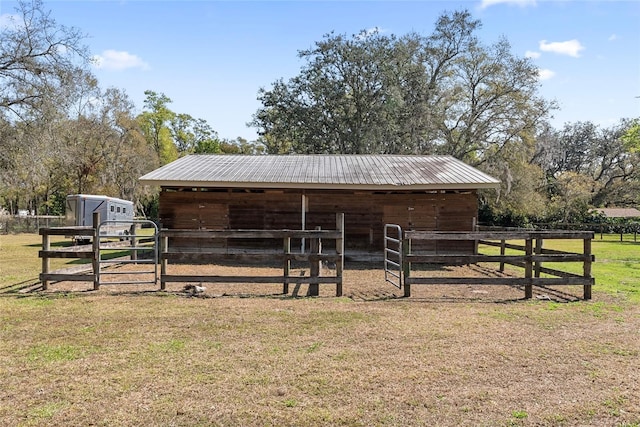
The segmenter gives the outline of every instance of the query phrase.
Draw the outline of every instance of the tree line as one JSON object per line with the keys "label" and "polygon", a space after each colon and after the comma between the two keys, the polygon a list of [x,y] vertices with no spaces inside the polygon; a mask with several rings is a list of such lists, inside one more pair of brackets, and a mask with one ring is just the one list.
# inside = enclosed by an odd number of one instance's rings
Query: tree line
{"label": "tree line", "polygon": [[442,154],[454,156],[502,180],[501,189],[481,192],[481,220],[506,225],[526,225],[533,222],[582,221],[594,206],[631,206],[639,204],[640,119],[626,118],[606,129],[589,122],[568,123],[556,130],[548,122],[558,105],[540,96],[538,70],[531,60],[514,55],[506,38],[488,45],[477,37],[481,22],[472,18],[468,11],[443,12],[430,35],[412,33],[400,36],[365,31],[354,35],[328,33],[311,48],[298,52],[304,64],[298,75],[288,80],[279,79],[268,88],[260,88],[257,95],[262,105],[247,124],[258,128],[259,138],[255,141],[221,139],[205,120],[172,111],[168,95],[148,89],[141,114],[122,88],[102,89],[90,70],[91,58],[80,30],[59,25],[39,0],[22,0],[12,23],[0,31],[0,205],[13,212],[25,208],[44,214],[64,213],[64,196],[74,193],[106,194],[135,201],[139,214],[153,216],[158,191],[138,185],[139,176],[188,153],[290,154],[301,153],[382,154]]}

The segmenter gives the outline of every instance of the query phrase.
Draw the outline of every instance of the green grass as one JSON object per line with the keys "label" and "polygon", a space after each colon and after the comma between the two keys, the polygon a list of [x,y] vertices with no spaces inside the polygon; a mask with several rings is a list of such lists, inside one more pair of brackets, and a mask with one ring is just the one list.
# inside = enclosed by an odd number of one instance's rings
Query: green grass
{"label": "green grass", "polygon": [[[43,261],[38,257],[38,253],[42,248],[42,238],[39,234],[25,233],[26,234],[0,235],[0,292],[5,292],[33,285],[38,283]],[[50,259],[50,271],[90,263],[89,259]],[[50,236],[50,245],[52,249],[72,246],[72,240],[63,236]],[[110,259],[128,255],[130,251],[115,249],[105,250],[101,259]],[[141,235],[148,233],[152,229],[144,229],[140,231]]]}
{"label": "green grass", "polygon": [[[636,303],[640,302],[640,241],[634,243],[632,235],[625,235],[621,243],[619,235],[604,235],[601,241],[598,234],[592,243],[592,252],[595,256],[595,261],[592,265],[592,276],[597,281],[594,291],[603,292],[626,299],[630,302]],[[583,240],[545,240],[543,248],[578,253],[583,253]],[[544,263],[545,267],[551,268],[576,274],[582,274],[583,263]],[[499,248],[480,245],[480,252],[490,254],[499,254]],[[522,254],[522,252],[508,249],[505,254]],[[515,241],[510,243],[523,245],[523,241]]]}
{"label": "green grass", "polygon": [[[38,252],[42,247],[42,237],[36,234],[17,234],[15,235],[0,235],[0,291],[6,291],[12,288],[33,284],[38,282],[38,276],[41,270],[41,260],[38,256]],[[50,240],[52,248],[70,246],[71,240],[62,236],[51,236]],[[73,260],[63,259],[51,259],[51,269],[54,270],[70,265]]]}

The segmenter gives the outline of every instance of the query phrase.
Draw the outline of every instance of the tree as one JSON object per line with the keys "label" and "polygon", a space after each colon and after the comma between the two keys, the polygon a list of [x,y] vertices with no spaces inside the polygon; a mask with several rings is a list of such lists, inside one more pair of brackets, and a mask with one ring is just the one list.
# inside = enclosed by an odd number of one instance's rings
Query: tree
{"label": "tree", "polygon": [[386,151],[395,129],[393,121],[398,109],[393,107],[402,103],[397,85],[399,76],[395,75],[391,67],[394,49],[398,44],[394,37],[387,37],[378,33],[368,34],[364,32],[349,39],[343,35],[329,34],[312,49],[300,51],[299,56],[308,60],[308,65],[301,70],[301,74],[286,83],[282,80],[276,81],[270,91],[260,89],[259,99],[264,105],[254,116],[252,124],[260,129],[260,135],[269,143],[268,152],[282,152],[288,150],[307,153],[365,153]]}
{"label": "tree", "polygon": [[[618,124],[608,128],[602,128],[591,122],[567,123],[561,131],[548,131],[544,137],[539,139],[536,153],[532,160],[545,171],[549,185],[549,193],[551,198],[559,194],[568,197],[575,194],[575,188],[588,188],[586,183],[590,183],[587,193],[589,197],[586,203],[591,206],[625,206],[637,203],[640,189],[640,153],[637,149],[639,141],[634,136],[637,122],[623,118]],[[564,190],[577,182],[579,176],[580,182],[572,191]],[[584,200],[585,194],[579,195]]]}
{"label": "tree", "polygon": [[44,8],[41,0],[19,1],[16,13],[0,31],[0,183],[0,197],[12,200],[11,205],[25,207],[37,211],[42,201],[47,207],[47,196],[54,188],[65,184],[59,181],[55,170],[60,167],[61,153],[59,141],[56,137],[58,123],[66,118],[84,90],[93,78],[88,70],[90,56],[87,48],[82,43],[84,36],[76,29],[59,25]]}
{"label": "tree", "polygon": [[489,48],[484,47],[476,41],[471,42],[466,52],[450,64],[449,75],[443,79],[443,87],[450,89],[441,95],[441,101],[433,107],[440,115],[436,134],[437,152],[451,155],[477,166],[500,155],[503,149],[513,142],[521,145],[523,137],[534,132],[537,127],[548,114],[553,105],[536,96],[538,72],[537,68],[526,58],[516,58],[510,52],[510,44],[504,39]]}
{"label": "tree", "polygon": [[150,90],[145,91],[146,98],[144,102],[145,110],[138,117],[138,121],[146,140],[158,156],[161,166],[174,160],[178,157],[177,149],[174,144],[169,126],[171,122],[175,118],[176,114],[168,108],[168,104],[172,102],[171,99],[162,93],[157,93]]}
{"label": "tree", "polygon": [[191,115],[183,113],[176,113],[167,106],[173,101],[164,94],[148,90],[144,92],[147,97],[144,102],[145,110],[137,118],[146,140],[156,153],[162,165],[170,162],[183,155],[194,153],[221,153],[220,144],[217,132],[203,119],[195,119]]}
{"label": "tree", "polygon": [[179,155],[195,153],[218,153],[220,152],[218,135],[204,119],[196,119],[188,114],[175,114],[170,124],[170,128],[173,139],[178,151]]}
{"label": "tree", "polygon": [[147,196],[147,189],[137,185],[137,180],[140,176],[153,169],[157,164],[154,157],[154,153],[147,143],[134,117],[134,105],[124,91],[114,88],[109,88],[99,96],[101,102],[93,118],[103,130],[104,146],[104,162],[97,177],[96,188],[105,194],[111,194],[117,197],[136,202],[141,198]]}
{"label": "tree", "polygon": [[412,33],[399,38],[378,33],[361,33],[350,38],[343,35],[329,34],[312,49],[300,51],[299,56],[307,61],[300,74],[286,82],[281,79],[275,82],[270,90],[260,89],[258,96],[263,105],[254,115],[252,125],[257,126],[268,152],[341,153],[380,153],[449,154],[478,166],[501,154],[503,148],[532,133],[554,105],[537,97],[538,70],[528,59],[515,57],[510,51],[509,43],[504,39],[491,46],[482,45],[475,34],[480,27],[480,22],[471,18],[468,11],[442,14],[433,32],[428,38]]}
{"label": "tree", "polygon": [[0,113],[9,118],[26,118],[34,110],[42,110],[48,99],[56,98],[56,94],[73,84],[75,80],[74,76],[85,72],[90,60],[88,49],[82,43],[84,36],[76,29],[60,25],[50,16],[50,12],[44,11],[42,0],[19,0],[16,15],[12,16],[8,25],[0,30]]}

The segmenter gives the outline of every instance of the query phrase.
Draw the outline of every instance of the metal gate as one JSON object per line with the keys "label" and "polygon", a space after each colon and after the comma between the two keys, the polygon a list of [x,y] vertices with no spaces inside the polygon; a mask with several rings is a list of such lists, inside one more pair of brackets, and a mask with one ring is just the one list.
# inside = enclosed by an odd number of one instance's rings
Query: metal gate
{"label": "metal gate", "polygon": [[402,271],[403,265],[402,256],[403,252],[402,247],[402,230],[400,226],[395,224],[385,224],[384,229],[384,263],[385,281],[400,289],[402,286]]}
{"label": "metal gate", "polygon": [[[97,230],[97,256],[96,281],[98,285],[135,284],[157,284],[158,278],[159,234],[157,226],[154,222],[146,220],[118,221],[110,220],[101,223]],[[112,267],[127,264],[141,265],[141,268],[121,270]],[[127,280],[117,278],[127,276]],[[105,280],[106,277],[113,277],[109,280]]]}

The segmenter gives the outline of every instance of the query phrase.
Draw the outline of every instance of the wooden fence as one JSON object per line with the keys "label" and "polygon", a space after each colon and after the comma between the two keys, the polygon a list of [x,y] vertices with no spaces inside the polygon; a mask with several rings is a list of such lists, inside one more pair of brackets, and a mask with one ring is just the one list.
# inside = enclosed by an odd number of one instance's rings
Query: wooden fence
{"label": "wooden fence", "polygon": [[[42,270],[40,276],[40,280],[42,284],[43,290],[47,290],[50,282],[57,281],[86,281],[94,283],[94,289],[98,289],[98,275],[94,273],[98,270],[98,256],[97,239],[95,239],[96,231],[93,227],[55,227],[51,228],[40,228],[39,233],[42,237],[42,250],[39,251],[39,256],[42,260]],[[91,269],[88,272],[85,266],[80,268],[85,271],[79,272],[75,269],[67,269],[59,271],[50,272],[50,258],[87,259],[92,259]],[[50,243],[50,237],[55,235],[60,236],[76,236],[92,238],[94,242],[90,245],[85,245],[78,247],[58,248],[52,249]]]}
{"label": "wooden fence", "polygon": [[[100,251],[130,251],[130,262],[138,263],[143,261],[138,261],[137,251],[143,249],[136,244],[146,241],[147,237],[136,237],[135,220],[131,226],[127,241],[101,242],[97,227],[85,226],[39,228],[39,233],[42,237],[42,248],[39,252],[39,256],[42,260],[42,270],[39,278],[42,284],[43,290],[47,290],[50,282],[61,281],[74,281],[93,282],[94,291],[100,288],[100,264],[101,260]],[[70,236],[76,239],[81,238],[91,239],[92,243],[88,245],[52,248],[50,242],[50,236]],[[77,259],[90,259],[91,263],[55,271],[50,271],[50,261],[54,258]],[[100,214],[96,212],[93,215],[93,224],[100,224]]]}
{"label": "wooden fence", "polygon": [[[288,293],[288,285],[309,283],[309,296],[319,296],[319,284],[336,283],[336,296],[342,296],[344,260],[344,214],[338,214],[336,220],[336,230],[168,230],[163,228],[160,232],[162,249],[160,254],[161,270],[161,289],[165,289],[167,282],[237,283],[283,283],[283,293]],[[197,263],[223,261],[258,262],[279,262],[282,266],[283,275],[274,276],[233,276],[168,274],[168,261],[193,262]],[[206,240],[230,239],[271,240],[276,239],[282,241],[281,249],[266,249],[261,251],[231,250],[217,250],[213,248],[203,252],[202,247],[207,247]],[[169,241],[173,238],[194,240],[206,242],[196,250],[182,247],[172,248]],[[292,261],[309,263],[309,275],[301,276],[291,276],[290,271]],[[309,243],[310,252],[292,252],[291,239],[303,239]],[[335,263],[335,276],[321,276],[321,263]],[[335,251],[331,253],[322,253],[322,240],[335,240]]]}
{"label": "wooden fence", "polygon": [[[486,231],[464,232],[405,231],[402,246],[403,254],[402,258],[404,293],[407,298],[411,293],[411,286],[417,284],[484,285],[524,285],[525,298],[532,298],[532,286],[569,285],[583,285],[584,300],[592,299],[592,286],[596,283],[591,274],[591,267],[595,259],[591,252],[591,243],[595,234],[590,231]],[[417,263],[455,265],[483,263],[497,263],[499,271],[503,272],[506,264],[522,268],[525,277],[412,277],[412,265]],[[444,254],[432,253],[412,253],[411,248],[413,241],[473,241],[476,248],[475,253],[448,253]],[[576,253],[544,248],[544,242],[556,239],[581,239],[583,251]],[[582,275],[542,266],[544,263],[566,263],[569,262],[582,262]],[[478,244],[501,248],[499,255],[478,253]],[[524,241],[524,244],[518,244],[513,241]],[[507,254],[507,249],[511,252],[516,254]]]}
{"label": "wooden fence", "polygon": [[[160,239],[162,246],[159,259],[161,264],[160,285],[161,290],[166,289],[166,283],[171,282],[242,283],[283,283],[283,292],[288,294],[288,284],[309,283],[309,295],[319,295],[319,284],[336,283],[336,296],[342,296],[344,260],[344,214],[337,214],[335,230],[160,230]],[[40,276],[44,291],[53,281],[83,281],[93,282],[95,291],[100,287],[100,250],[128,249],[131,243],[127,242],[100,243],[96,227],[55,227],[53,228],[42,228],[38,231],[42,237],[42,250],[38,252],[43,264]],[[225,261],[230,260],[244,262],[267,262],[280,261],[284,273],[280,276],[216,276],[167,274],[169,261],[194,262],[199,263]],[[211,245],[210,249],[202,250],[202,246],[196,251],[185,248],[173,248],[168,244],[172,238],[192,239],[205,241],[221,239],[247,239],[251,240],[278,239],[283,242],[281,249],[263,250],[256,252],[226,250],[222,252]],[[83,266],[84,270],[79,273],[77,268],[51,272],[49,263],[52,258],[92,259],[91,265]],[[92,244],[88,245],[51,249],[50,239],[52,235],[74,236],[92,238]],[[290,275],[292,261],[309,263],[309,276],[294,276]],[[309,242],[309,252],[292,252],[291,243],[292,239],[302,239]],[[335,264],[335,276],[325,276],[321,274],[321,263]],[[330,253],[322,253],[322,240],[335,240],[335,249]],[[131,259],[135,262],[136,252],[132,246]],[[98,224],[100,219],[94,215],[94,223]]]}

